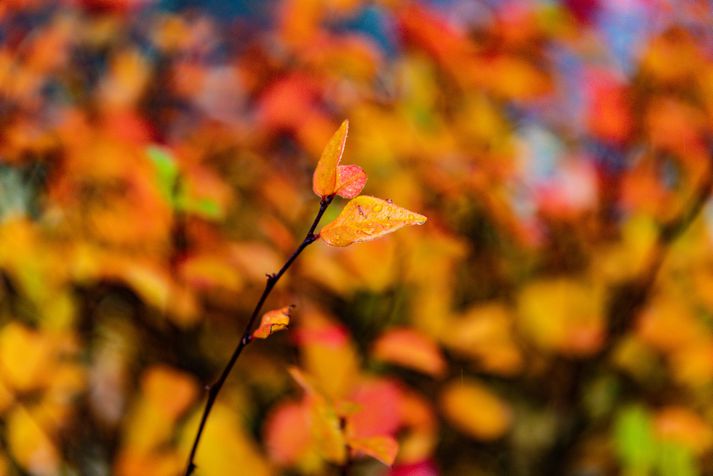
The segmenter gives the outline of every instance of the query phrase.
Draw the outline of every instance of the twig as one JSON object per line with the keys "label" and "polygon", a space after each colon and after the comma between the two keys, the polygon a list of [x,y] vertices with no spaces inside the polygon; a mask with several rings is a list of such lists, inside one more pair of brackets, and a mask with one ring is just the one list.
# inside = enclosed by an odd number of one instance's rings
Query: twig
{"label": "twig", "polygon": [[325,211],[335,196],[331,195],[321,199],[319,210],[303,241],[283,265],[277,273],[267,275],[267,280],[264,290],[255,307],[251,316],[246,325],[241,338],[237,344],[229,360],[217,380],[207,387],[208,396],[197,432],[189,456],[186,468],[185,476],[190,476],[196,468],[194,461],[198,446],[210,413],[219,393],[238,359],[243,350],[251,341],[252,330],[264,304],[273,289],[279,280],[294,262],[304,249],[317,239],[318,235],[314,233]]}
{"label": "twig", "polygon": [[[345,437],[345,458],[344,462],[339,466],[339,472],[340,476],[348,476],[349,474],[352,461],[351,460],[351,449],[350,445],[346,441]],[[344,417],[340,417],[340,429],[342,434],[346,435],[347,419]]]}

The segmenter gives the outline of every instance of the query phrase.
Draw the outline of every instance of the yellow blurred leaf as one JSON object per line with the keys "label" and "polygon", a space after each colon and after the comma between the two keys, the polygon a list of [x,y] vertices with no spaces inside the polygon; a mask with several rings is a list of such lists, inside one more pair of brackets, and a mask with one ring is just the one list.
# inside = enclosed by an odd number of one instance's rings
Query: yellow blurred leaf
{"label": "yellow blurred leaf", "polygon": [[14,401],[14,396],[12,392],[0,381],[0,414],[4,413],[7,409],[11,407],[11,406]]}
{"label": "yellow blurred leaf", "polygon": [[359,375],[359,359],[358,354],[345,329],[317,310],[311,310],[301,313],[300,328],[294,333],[300,350],[305,369],[314,380],[314,385],[325,395],[335,402],[342,400],[350,393]]}
{"label": "yellow blurred leaf", "polygon": [[231,292],[236,293],[241,289],[243,284],[241,276],[232,264],[222,255],[205,252],[199,253],[186,257],[180,266],[180,274],[183,279],[194,287],[198,289],[223,288]]}
{"label": "yellow blurred leaf", "polygon": [[675,380],[693,389],[704,389],[713,379],[713,342],[708,335],[708,338],[702,342],[688,344],[672,353],[670,357],[670,364],[671,372]]}
{"label": "yellow blurred leaf", "polygon": [[311,406],[311,414],[310,426],[319,453],[325,459],[336,464],[340,464],[344,462],[346,458],[346,443],[340,419],[332,405],[322,398],[312,398],[308,400]]}
{"label": "yellow blurred leaf", "polygon": [[522,332],[543,350],[552,351],[574,356],[586,356],[595,352],[601,347],[604,337],[604,293],[602,287],[586,282],[573,279],[557,278],[532,282],[521,291],[518,302],[518,323]]}
{"label": "yellow blurred leaf", "polygon": [[438,347],[433,340],[427,336],[409,328],[399,328],[389,330],[377,339],[372,352],[375,358],[423,372],[435,377],[443,375],[446,365]]}
{"label": "yellow blurred leaf", "polygon": [[470,436],[480,440],[494,440],[504,435],[511,425],[512,417],[510,408],[498,397],[481,384],[471,380],[465,381],[453,381],[444,388],[440,396],[440,406],[447,420],[457,428]]}
{"label": "yellow blurred leaf", "polygon": [[177,419],[198,396],[198,385],[194,378],[185,373],[163,365],[158,365],[147,370],[142,379],[142,390],[147,398],[170,419]]}
{"label": "yellow blurred leaf", "polygon": [[[174,434],[177,420],[187,410],[198,394],[198,383],[189,375],[166,366],[161,365],[148,368],[141,379],[141,394],[124,420],[125,429],[119,467],[132,468],[138,457],[142,462],[146,457],[154,464],[163,465],[163,458],[158,458],[158,453],[166,447]],[[127,470],[126,475],[132,474]]]}
{"label": "yellow blurred leaf", "polygon": [[253,332],[252,337],[255,338],[265,339],[274,333],[279,331],[284,330],[288,327],[290,320],[290,316],[291,306],[285,306],[285,307],[267,312],[262,316],[260,326]]}
{"label": "yellow blurred leaf", "polygon": [[28,328],[15,322],[11,322],[0,330],[0,372],[5,382],[18,391],[23,392],[34,390],[46,384],[51,376],[53,368],[52,358],[54,353],[53,346],[49,338],[37,331]]}
{"label": "yellow blurred leaf", "polygon": [[348,120],[345,120],[328,142],[320,158],[313,175],[313,190],[315,194],[321,197],[332,195],[336,192],[337,182],[337,169],[343,155],[349,126]]}
{"label": "yellow blurred leaf", "polygon": [[386,200],[364,195],[350,200],[337,218],[321,229],[320,236],[328,244],[334,246],[347,246],[353,243],[373,240],[387,234],[395,231],[407,225],[422,225],[427,221],[426,217],[401,207],[397,206]]}
{"label": "yellow blurred leaf", "polygon": [[11,411],[6,420],[7,430],[6,436],[9,449],[17,463],[30,473],[36,475],[54,475],[59,473],[59,455],[55,446],[44,429],[40,427],[37,421],[24,407],[18,406]]}
{"label": "yellow blurred leaf", "polygon": [[324,459],[337,464],[342,463],[346,457],[346,444],[341,422],[334,406],[328,398],[317,387],[310,377],[296,367],[290,367],[289,373],[305,392],[306,399],[309,410],[309,427],[315,444],[316,450]]}
{"label": "yellow blurred leaf", "polygon": [[520,371],[523,366],[523,357],[514,337],[512,317],[508,309],[500,303],[487,304],[475,306],[466,311],[463,315],[453,319],[446,329],[442,339],[445,345],[454,351],[477,360],[480,367],[490,372],[505,375],[511,375]]}
{"label": "yellow blurred leaf", "polygon": [[348,443],[352,451],[357,455],[364,454],[372,457],[378,460],[388,466],[392,465],[398,452],[399,446],[397,441],[393,438],[389,436],[373,436],[375,437],[349,439]]}

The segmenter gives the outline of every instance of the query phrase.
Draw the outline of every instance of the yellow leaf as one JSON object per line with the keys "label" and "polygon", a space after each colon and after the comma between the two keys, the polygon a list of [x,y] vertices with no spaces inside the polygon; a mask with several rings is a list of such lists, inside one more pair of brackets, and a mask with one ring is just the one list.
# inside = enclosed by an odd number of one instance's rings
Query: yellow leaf
{"label": "yellow leaf", "polygon": [[315,194],[321,197],[325,197],[335,193],[337,184],[337,169],[342,157],[344,151],[348,130],[349,122],[345,120],[329,141],[324,150],[317,165],[313,175],[313,190]]}
{"label": "yellow leaf", "polygon": [[251,337],[256,338],[265,339],[274,333],[285,329],[288,327],[290,319],[290,314],[291,306],[285,306],[285,307],[267,312],[262,317],[260,325],[253,333]]}
{"label": "yellow leaf", "polygon": [[311,407],[311,415],[310,426],[316,446],[317,452],[325,459],[336,464],[340,464],[344,462],[346,458],[346,446],[345,439],[340,419],[336,412],[335,408],[325,398],[308,398],[308,403]]}
{"label": "yellow leaf", "polygon": [[14,389],[23,392],[35,390],[47,384],[54,370],[54,351],[52,342],[47,336],[15,322],[11,322],[0,330],[0,371],[5,383]]}
{"label": "yellow leaf", "polygon": [[198,385],[194,378],[185,373],[163,365],[157,365],[149,368],[142,377],[141,385],[144,396],[164,415],[174,421],[186,411],[198,395]]}
{"label": "yellow leaf", "polygon": [[17,462],[23,469],[32,474],[45,475],[58,474],[59,466],[59,455],[55,446],[45,431],[29,411],[21,406],[16,406],[6,419],[7,431],[6,429],[7,446]]}
{"label": "yellow leaf", "polygon": [[510,427],[512,416],[509,407],[483,385],[471,380],[461,382],[452,382],[445,387],[440,397],[440,405],[447,419],[456,427],[465,433],[479,440],[493,440],[502,436]]}
{"label": "yellow leaf", "polygon": [[550,278],[532,282],[522,289],[518,301],[518,325],[521,332],[544,351],[557,352],[574,357],[582,357],[590,355],[598,351],[604,343],[604,292],[602,286],[598,283],[582,279],[558,278]]}
{"label": "yellow leaf", "polygon": [[320,392],[336,402],[346,398],[352,390],[360,372],[359,355],[343,326],[335,323],[331,317],[314,308],[308,308],[301,314],[300,327],[295,334],[305,369],[313,379]]}
{"label": "yellow leaf", "polygon": [[427,217],[395,205],[388,201],[373,197],[364,195],[350,200],[337,218],[323,228],[320,233],[320,237],[328,244],[334,246],[347,246],[353,243],[373,240],[387,234],[395,231],[407,225],[420,225],[426,222]]}
{"label": "yellow leaf", "polygon": [[513,375],[522,370],[524,363],[522,352],[516,342],[513,326],[513,318],[509,310],[503,303],[490,303],[477,305],[467,310],[461,315],[453,318],[445,329],[442,339],[444,344],[453,351],[464,356],[474,359],[483,370],[501,375]]}
{"label": "yellow leaf", "polygon": [[378,460],[388,466],[392,465],[397,455],[399,446],[396,440],[389,436],[373,436],[375,437],[349,439],[348,443],[352,451],[357,455],[364,454],[372,457]]}

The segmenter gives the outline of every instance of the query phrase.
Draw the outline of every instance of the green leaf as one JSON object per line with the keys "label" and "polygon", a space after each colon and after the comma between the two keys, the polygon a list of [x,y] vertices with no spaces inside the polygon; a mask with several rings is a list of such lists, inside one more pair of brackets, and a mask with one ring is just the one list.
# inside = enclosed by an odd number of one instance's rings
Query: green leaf
{"label": "green leaf", "polygon": [[223,211],[220,205],[215,201],[209,198],[204,197],[202,198],[191,197],[184,193],[182,193],[178,198],[176,204],[176,208],[187,213],[197,215],[203,218],[214,220],[220,220],[223,216]]}
{"label": "green leaf", "polygon": [[658,446],[653,434],[650,417],[646,409],[638,405],[633,405],[622,410],[616,419],[614,431],[614,438],[615,448],[626,474],[646,475],[650,473],[656,461]]}
{"label": "green leaf", "polygon": [[657,461],[657,473],[661,476],[697,476],[699,473],[696,467],[694,458],[689,449],[678,443],[666,441],[667,442],[660,442]]}
{"label": "green leaf", "polygon": [[175,188],[178,177],[178,168],[175,159],[168,149],[156,145],[152,145],[146,148],[147,155],[153,164],[158,184],[158,187],[164,199],[173,206],[175,206]]}

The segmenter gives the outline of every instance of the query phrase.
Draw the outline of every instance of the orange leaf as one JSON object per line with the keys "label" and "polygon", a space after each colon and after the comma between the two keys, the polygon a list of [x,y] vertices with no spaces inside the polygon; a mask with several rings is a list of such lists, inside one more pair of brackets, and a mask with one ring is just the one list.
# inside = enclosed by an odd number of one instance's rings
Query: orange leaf
{"label": "orange leaf", "polygon": [[337,169],[342,157],[344,151],[348,130],[349,123],[346,119],[328,142],[320,158],[313,175],[313,190],[315,194],[321,197],[326,197],[335,193],[337,186]]}
{"label": "orange leaf", "polygon": [[398,452],[398,444],[396,440],[389,436],[376,436],[374,437],[349,439],[348,443],[352,451],[357,455],[364,454],[372,457],[378,460],[388,466],[392,465]]}
{"label": "orange leaf", "polygon": [[655,420],[655,428],[656,432],[661,439],[680,443],[698,455],[704,454],[710,449],[713,444],[713,431],[706,421],[690,409],[682,406],[667,406],[658,411]]}
{"label": "orange leaf", "polygon": [[403,366],[434,376],[442,375],[445,369],[445,362],[436,344],[428,337],[412,329],[402,328],[400,329],[391,329],[381,336],[376,342],[373,349],[373,354],[377,359]]}
{"label": "orange leaf", "polygon": [[341,165],[337,167],[336,194],[344,198],[351,199],[359,195],[366,184],[367,176],[363,169],[359,166],[355,165]]}
{"label": "orange leaf", "polygon": [[320,235],[327,244],[334,246],[347,246],[353,243],[373,240],[387,234],[395,231],[407,225],[420,225],[426,222],[426,217],[395,205],[388,201],[369,196],[359,196],[348,203],[337,218],[322,229]]}
{"label": "orange leaf", "polygon": [[253,333],[251,337],[256,338],[265,339],[274,333],[285,329],[288,327],[290,319],[290,306],[285,306],[285,307],[267,312],[262,317],[260,325]]}

